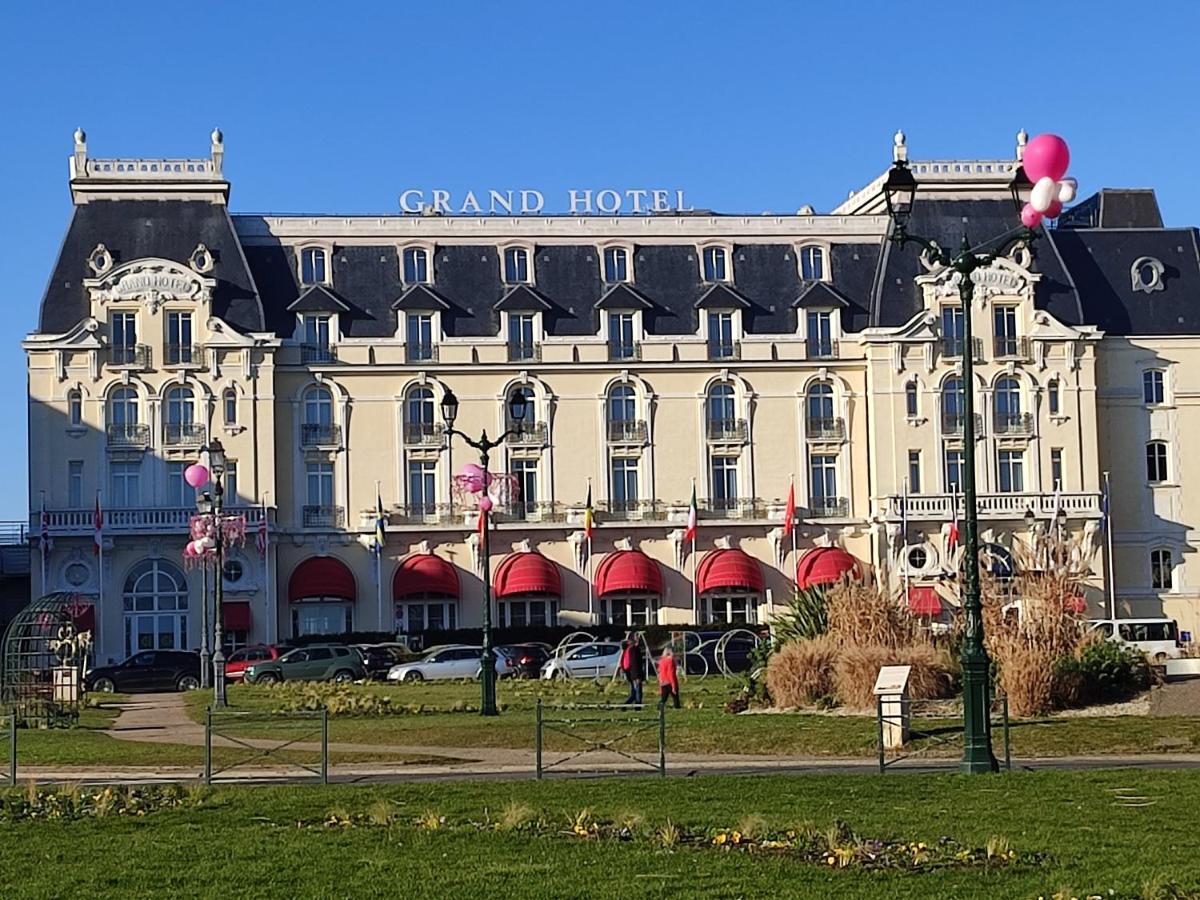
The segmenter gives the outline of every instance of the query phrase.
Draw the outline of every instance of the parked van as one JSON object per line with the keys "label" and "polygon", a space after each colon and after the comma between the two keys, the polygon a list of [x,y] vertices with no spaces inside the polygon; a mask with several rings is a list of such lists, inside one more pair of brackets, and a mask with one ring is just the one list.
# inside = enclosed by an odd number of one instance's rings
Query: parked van
{"label": "parked van", "polygon": [[1170,658],[1178,658],[1181,654],[1181,645],[1176,621],[1163,618],[1095,620],[1088,623],[1092,629],[1100,632],[1108,638],[1143,651],[1152,662],[1160,665]]}

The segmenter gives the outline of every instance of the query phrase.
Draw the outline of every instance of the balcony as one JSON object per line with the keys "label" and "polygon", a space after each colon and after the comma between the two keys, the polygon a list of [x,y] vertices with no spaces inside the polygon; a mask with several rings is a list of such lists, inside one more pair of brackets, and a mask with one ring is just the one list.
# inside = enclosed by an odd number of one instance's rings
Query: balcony
{"label": "balcony", "polygon": [[344,526],[345,516],[343,507],[330,505],[304,505],[302,509],[302,525],[306,528],[331,528]]}
{"label": "balcony", "polygon": [[746,443],[748,436],[748,426],[745,419],[711,419],[706,420],[706,433],[708,441],[719,442]]}
{"label": "balcony", "polygon": [[430,501],[423,503],[412,503],[400,506],[398,513],[394,518],[398,520],[397,524],[435,524],[444,523],[449,520],[450,510],[448,505]]}
{"label": "balcony", "polygon": [[[965,421],[965,415],[942,415],[941,420],[941,435],[946,436],[963,436]],[[974,435],[977,439],[983,434],[983,420],[981,414],[977,413],[973,417]]]}
{"label": "balcony", "polygon": [[[1100,495],[1096,493],[1001,493],[976,495],[977,514],[982,519],[995,519],[1022,520],[1028,510],[1041,519],[1049,519],[1061,508],[1069,518],[1097,519],[1101,517]],[[912,520],[932,520],[948,522],[953,518],[952,501],[957,498],[957,517],[960,521],[965,515],[965,502],[961,491],[957,494],[910,494],[907,498],[907,519]],[[903,517],[905,498],[899,495],[892,495],[887,498],[886,518],[898,521]]]}
{"label": "balcony", "polygon": [[325,447],[339,447],[342,443],[342,434],[340,426],[334,424],[304,423],[301,427],[301,446],[306,448]]}
{"label": "balcony", "polygon": [[150,441],[150,429],[148,425],[133,423],[135,424],[111,424],[107,426],[107,444],[110,449],[131,449],[144,450],[148,448]]}
{"label": "balcony", "polygon": [[170,447],[198,447],[204,444],[206,435],[205,429],[203,425],[192,423],[169,423],[164,424],[164,445]]}
{"label": "balcony", "polygon": [[136,345],[114,345],[109,348],[109,367],[132,370],[145,370],[149,368],[151,363],[151,351],[149,346],[140,344]]}
{"label": "balcony", "polygon": [[[965,339],[961,337],[943,337],[940,342],[940,354],[943,358],[950,359],[962,358],[965,346]],[[973,336],[972,341],[973,352],[972,361],[983,362],[983,339]]]}
{"label": "balcony", "polygon": [[847,518],[849,514],[849,499],[840,497],[812,497],[808,505],[808,517],[816,519],[831,518]]}
{"label": "balcony", "polygon": [[[190,520],[196,513],[195,507],[104,507],[104,533],[157,533],[178,535],[181,542],[188,533]],[[83,509],[48,510],[49,527],[53,536],[92,536],[94,532],[94,506]],[[262,506],[228,506],[223,509],[227,515],[240,515],[246,518],[248,530],[254,531],[262,518]],[[40,510],[32,516],[34,528],[40,530]]]}
{"label": "balcony", "polygon": [[439,345],[432,343],[410,342],[405,343],[405,363],[412,364],[439,361]]}
{"label": "balcony", "polygon": [[839,417],[822,417],[818,418],[807,418],[805,425],[807,439],[817,441],[842,441],[845,436],[845,429],[844,420]]}
{"label": "balcony", "polygon": [[712,498],[700,502],[700,514],[702,519],[716,519],[720,520],[765,518],[765,513],[760,502],[754,498]]}
{"label": "balcony", "polygon": [[739,341],[709,340],[707,345],[708,347],[708,359],[712,361],[731,360],[739,360],[741,357],[741,346]]}
{"label": "balcony", "polygon": [[403,430],[404,445],[411,446],[439,447],[443,444],[445,427],[442,423],[428,422],[405,422]]}
{"label": "balcony", "polygon": [[998,360],[1028,360],[1032,358],[1030,342],[1029,337],[996,336],[993,344],[994,352],[994,358]]}
{"label": "balcony", "polygon": [[1018,436],[1028,436],[1034,434],[1034,416],[1029,413],[1019,413],[1015,414],[997,414],[994,421],[995,435]]}
{"label": "balcony", "polygon": [[330,345],[312,344],[301,344],[301,363],[306,364],[319,364],[337,362],[336,348]]}
{"label": "balcony", "polygon": [[191,345],[169,344],[165,347],[165,357],[164,366],[170,368],[180,368],[201,369],[205,366],[204,349],[201,345]]}
{"label": "balcony", "polygon": [[646,423],[642,420],[627,419],[629,420],[609,420],[607,424],[607,438],[609,443],[620,444],[645,444],[647,440],[647,430]]}
{"label": "balcony", "polygon": [[665,519],[666,515],[663,505],[659,501],[645,500],[611,500],[598,505],[606,519],[616,521],[644,521],[648,520],[659,521]]}
{"label": "balcony", "polygon": [[[519,429],[507,435],[505,442],[511,446],[533,446],[540,447],[548,444],[548,433],[547,422],[528,422],[521,424]],[[512,423],[509,427],[513,428],[516,423]]]}
{"label": "balcony", "polygon": [[507,343],[507,358],[509,362],[542,362],[542,348],[540,343],[511,342]]}
{"label": "balcony", "polygon": [[542,522],[565,522],[565,514],[560,504],[550,501],[520,500],[509,504],[500,511],[499,521]]}
{"label": "balcony", "polygon": [[619,361],[640,360],[642,355],[641,350],[641,344],[638,342],[616,341],[608,341],[608,359],[611,361]]}
{"label": "balcony", "polygon": [[832,340],[815,340],[810,339],[805,342],[805,359],[810,360],[834,360],[839,358],[839,342]]}

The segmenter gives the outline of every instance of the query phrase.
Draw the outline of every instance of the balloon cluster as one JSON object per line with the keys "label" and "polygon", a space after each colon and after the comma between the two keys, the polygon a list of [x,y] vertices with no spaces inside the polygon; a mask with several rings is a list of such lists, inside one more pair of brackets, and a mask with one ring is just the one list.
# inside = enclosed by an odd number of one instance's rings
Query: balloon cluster
{"label": "balloon cluster", "polygon": [[192,539],[185,545],[184,554],[186,558],[193,559],[205,558],[215,553],[216,543],[216,526],[212,515],[199,515],[191,517],[189,533]]}
{"label": "balloon cluster", "polygon": [[1041,134],[1029,141],[1024,151],[1022,162],[1026,175],[1033,184],[1029,200],[1021,210],[1021,222],[1028,228],[1035,228],[1046,218],[1055,218],[1061,213],[1063,205],[1075,199],[1078,184],[1074,178],[1065,177],[1070,160],[1070,154],[1066,142],[1059,136],[1052,134]]}

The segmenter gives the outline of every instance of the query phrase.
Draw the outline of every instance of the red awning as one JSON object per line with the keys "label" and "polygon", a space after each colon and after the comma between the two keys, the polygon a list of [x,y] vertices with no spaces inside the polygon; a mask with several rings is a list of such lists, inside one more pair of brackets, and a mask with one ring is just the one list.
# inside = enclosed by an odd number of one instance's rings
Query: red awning
{"label": "red awning", "polygon": [[702,593],[708,591],[724,589],[739,589],[761,593],[764,589],[764,581],[759,563],[741,549],[722,549],[707,553],[699,563],[697,569],[697,590]]}
{"label": "red awning", "polygon": [[662,595],[663,591],[662,577],[658,564],[640,551],[632,550],[623,550],[608,554],[597,568],[595,586],[597,596],[629,591]]}
{"label": "red awning", "polygon": [[941,597],[933,586],[924,585],[922,586],[911,586],[908,590],[908,604],[910,612],[916,615],[936,616],[941,614],[943,608]]}
{"label": "red awning", "polygon": [[224,601],[221,608],[223,628],[227,631],[250,631],[252,621],[249,601]]}
{"label": "red awning", "polygon": [[95,607],[92,603],[79,599],[75,599],[66,607],[66,611],[72,618],[73,624],[78,632],[95,632]]}
{"label": "red awning", "polygon": [[355,581],[349,568],[339,560],[332,557],[314,557],[303,562],[294,571],[289,582],[289,601],[295,602],[311,598],[328,597],[351,601],[356,599]]}
{"label": "red awning", "polygon": [[856,576],[862,573],[862,568],[857,560],[845,550],[837,547],[822,547],[810,550],[801,558],[797,566],[796,583],[800,589],[834,583],[848,573]]}
{"label": "red awning", "polygon": [[421,594],[431,594],[459,598],[459,579],[456,567],[448,561],[431,554],[418,554],[407,557],[401,561],[393,580],[393,595],[395,599]]}
{"label": "red awning", "polygon": [[539,553],[533,552],[523,552],[510,555],[500,563],[495,572],[493,582],[495,597],[500,598],[513,595],[532,594],[544,594],[561,596],[561,577],[557,565]]}

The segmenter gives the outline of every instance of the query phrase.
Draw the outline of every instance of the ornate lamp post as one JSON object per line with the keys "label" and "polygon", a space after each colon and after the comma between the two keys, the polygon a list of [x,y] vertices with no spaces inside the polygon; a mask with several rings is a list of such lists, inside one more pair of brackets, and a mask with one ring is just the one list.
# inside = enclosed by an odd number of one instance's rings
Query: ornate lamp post
{"label": "ornate lamp post", "polygon": [[484,604],[483,609],[483,629],[481,667],[481,716],[498,716],[496,700],[496,679],[495,658],[492,641],[490,542],[490,529],[487,512],[492,506],[487,493],[489,458],[492,450],[502,445],[509,436],[519,434],[527,412],[527,399],[519,389],[514,389],[507,402],[509,419],[516,427],[506,431],[494,440],[488,438],[486,430],[482,431],[479,439],[473,439],[453,427],[458,413],[459,401],[451,390],[447,389],[441,402],[448,450],[454,434],[461,437],[469,446],[479,451],[483,485],[480,503],[483,567]]}
{"label": "ornate lamp post", "polygon": [[[212,686],[211,682],[212,670],[210,666],[211,656],[209,641],[210,632],[209,607],[208,563],[206,558],[201,557],[202,581],[202,626],[200,644],[201,672],[200,676],[202,689],[207,689]],[[197,494],[196,506],[200,516],[210,516],[212,512],[212,498],[208,491],[204,491]]]}
{"label": "ornate lamp post", "polygon": [[[900,249],[909,243],[920,246],[930,260],[956,272],[963,315],[962,379],[964,384],[962,433],[964,450],[962,475],[965,528],[965,571],[962,604],[965,616],[965,631],[961,655],[964,701],[964,743],[961,770],[965,773],[995,772],[998,766],[992,750],[990,723],[990,660],[985,649],[979,574],[979,540],[976,489],[972,308],[974,285],[972,275],[1021,244],[1028,244],[1037,236],[1033,228],[1021,225],[987,243],[996,247],[990,252],[976,252],[964,235],[958,252],[947,252],[934,241],[911,234],[908,230],[918,184],[902,154],[898,152],[883,188],[886,204],[893,226],[890,238]],[[1031,188],[1023,166],[1018,167],[1010,188],[1020,216],[1021,192]],[[897,150],[903,148],[898,135]]]}
{"label": "ornate lamp post", "polygon": [[225,667],[226,660],[223,648],[222,617],[221,608],[223,597],[224,530],[223,511],[223,482],[225,471],[225,452],[219,439],[213,439],[207,447],[209,466],[213,481],[212,502],[212,516],[214,524],[215,551],[214,562],[214,594],[213,615],[214,647],[212,660],[213,670],[214,705],[218,707],[227,706]]}

